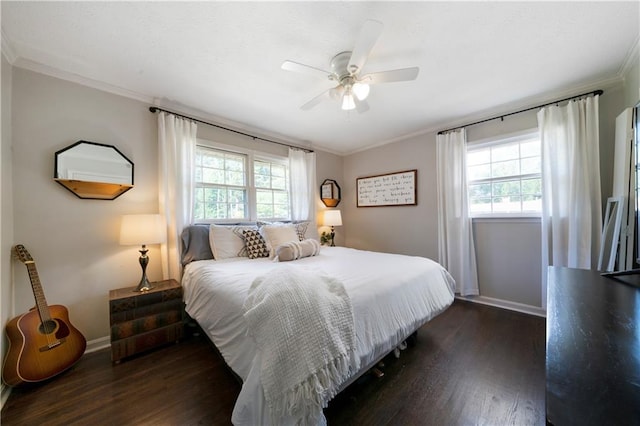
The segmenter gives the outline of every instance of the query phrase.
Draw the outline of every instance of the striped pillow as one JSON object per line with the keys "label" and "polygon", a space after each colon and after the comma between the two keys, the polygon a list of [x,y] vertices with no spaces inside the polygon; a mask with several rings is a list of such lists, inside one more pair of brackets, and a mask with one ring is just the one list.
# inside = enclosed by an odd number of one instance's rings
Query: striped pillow
{"label": "striped pillow", "polygon": [[318,241],[313,239],[306,239],[302,241],[294,241],[282,244],[276,248],[276,258],[280,261],[291,261],[306,257],[315,256],[319,254],[320,250],[320,245]]}

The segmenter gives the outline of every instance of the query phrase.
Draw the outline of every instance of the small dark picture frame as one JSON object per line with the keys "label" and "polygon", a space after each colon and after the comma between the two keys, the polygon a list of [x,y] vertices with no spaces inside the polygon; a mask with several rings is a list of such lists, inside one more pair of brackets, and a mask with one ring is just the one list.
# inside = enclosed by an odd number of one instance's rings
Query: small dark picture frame
{"label": "small dark picture frame", "polygon": [[340,203],[341,199],[341,189],[335,180],[329,179],[325,179],[320,186],[320,196],[321,200],[325,206],[330,207],[336,207]]}

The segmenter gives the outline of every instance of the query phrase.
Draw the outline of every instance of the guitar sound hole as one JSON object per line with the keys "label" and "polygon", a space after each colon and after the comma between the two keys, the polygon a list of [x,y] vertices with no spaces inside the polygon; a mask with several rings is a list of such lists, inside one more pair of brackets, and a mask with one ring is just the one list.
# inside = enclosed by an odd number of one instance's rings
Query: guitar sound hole
{"label": "guitar sound hole", "polygon": [[46,334],[50,334],[54,332],[56,328],[57,324],[54,320],[48,320],[43,323],[41,323],[39,329],[40,333]]}

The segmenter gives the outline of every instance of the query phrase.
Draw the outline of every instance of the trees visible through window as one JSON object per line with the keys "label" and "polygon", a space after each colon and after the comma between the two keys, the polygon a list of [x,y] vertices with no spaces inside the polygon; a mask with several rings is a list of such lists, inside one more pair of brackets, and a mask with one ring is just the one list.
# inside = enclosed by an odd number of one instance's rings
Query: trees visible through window
{"label": "trees visible through window", "polygon": [[536,214],[541,212],[541,192],[542,188],[541,175],[541,149],[539,137],[535,133],[474,146],[470,145],[467,150],[467,175],[469,199],[469,212],[472,216],[493,215],[499,215]]}
{"label": "trees visible through window", "polygon": [[290,212],[288,163],[286,158],[278,159],[257,157],[250,153],[246,154],[221,150],[199,145],[196,150],[196,160],[194,202],[194,219],[202,221],[246,221],[260,219],[290,219]]}

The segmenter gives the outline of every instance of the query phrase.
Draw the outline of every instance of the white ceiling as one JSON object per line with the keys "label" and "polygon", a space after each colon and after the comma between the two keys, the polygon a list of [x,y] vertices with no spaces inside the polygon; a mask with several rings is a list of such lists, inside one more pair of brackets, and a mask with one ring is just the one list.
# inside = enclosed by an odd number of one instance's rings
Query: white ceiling
{"label": "white ceiling", "polygon": [[[57,73],[114,88],[184,112],[196,112],[199,117],[343,155],[463,121],[508,111],[503,108],[543,99],[620,78],[623,68],[637,47],[640,24],[640,2],[330,2],[1,2],[3,47],[14,65],[33,69],[38,63]],[[333,55],[352,48],[364,20],[375,19],[384,23],[384,29],[362,73],[415,66],[421,67],[417,80],[372,86],[367,113],[341,111],[337,102],[327,101],[306,112],[299,107],[333,85],[328,81],[282,70],[279,65],[287,59],[327,70]]]}

